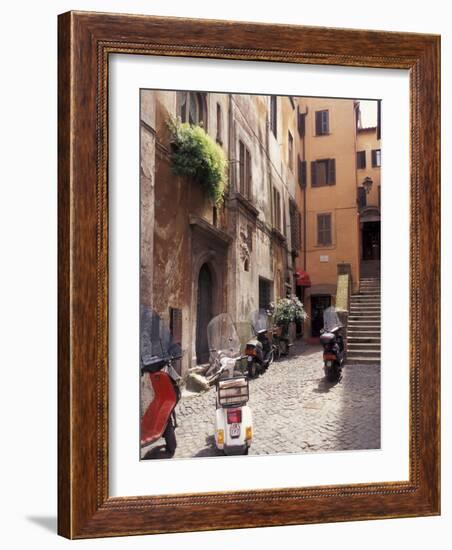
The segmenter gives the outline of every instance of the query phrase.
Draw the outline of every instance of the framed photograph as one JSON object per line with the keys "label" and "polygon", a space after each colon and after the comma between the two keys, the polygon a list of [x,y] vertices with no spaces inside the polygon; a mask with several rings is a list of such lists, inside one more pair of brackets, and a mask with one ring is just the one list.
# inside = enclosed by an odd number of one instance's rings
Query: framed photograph
{"label": "framed photograph", "polygon": [[440,514],[439,325],[439,73],[440,37],[429,35],[80,12],[59,15],[59,261],[58,386],[59,410],[58,533],[69,538],[81,538],[433,515]]}

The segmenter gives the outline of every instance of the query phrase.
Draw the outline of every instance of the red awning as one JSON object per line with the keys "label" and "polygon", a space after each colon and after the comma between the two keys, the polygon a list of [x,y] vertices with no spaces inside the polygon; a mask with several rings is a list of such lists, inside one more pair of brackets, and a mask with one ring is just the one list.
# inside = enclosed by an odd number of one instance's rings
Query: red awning
{"label": "red awning", "polygon": [[300,270],[296,270],[295,273],[296,281],[296,285],[299,286],[305,287],[309,287],[311,286],[311,282],[309,274],[305,271]]}

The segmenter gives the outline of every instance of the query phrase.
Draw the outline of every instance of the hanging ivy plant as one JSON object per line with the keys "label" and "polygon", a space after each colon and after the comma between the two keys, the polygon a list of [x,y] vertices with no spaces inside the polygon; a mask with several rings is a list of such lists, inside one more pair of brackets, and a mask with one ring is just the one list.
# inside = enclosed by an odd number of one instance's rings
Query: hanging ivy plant
{"label": "hanging ivy plant", "polygon": [[202,186],[206,194],[215,205],[222,204],[227,177],[227,160],[223,150],[206,132],[201,126],[181,123],[179,119],[170,119],[168,124],[171,134],[171,151],[170,155],[173,172],[177,175],[191,177]]}

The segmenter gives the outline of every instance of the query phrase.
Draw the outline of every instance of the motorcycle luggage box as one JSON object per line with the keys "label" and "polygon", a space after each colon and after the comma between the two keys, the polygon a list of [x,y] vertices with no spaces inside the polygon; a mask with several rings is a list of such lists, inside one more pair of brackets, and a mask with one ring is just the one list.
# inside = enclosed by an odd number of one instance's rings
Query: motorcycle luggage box
{"label": "motorcycle luggage box", "polygon": [[329,332],[326,332],[320,335],[320,342],[322,345],[326,345],[330,344],[334,342],[336,337],[335,336],[333,333]]}
{"label": "motorcycle luggage box", "polygon": [[249,400],[249,388],[248,379],[244,377],[236,377],[220,380],[218,382],[217,390],[218,394],[218,401],[220,405],[224,407],[242,405]]}

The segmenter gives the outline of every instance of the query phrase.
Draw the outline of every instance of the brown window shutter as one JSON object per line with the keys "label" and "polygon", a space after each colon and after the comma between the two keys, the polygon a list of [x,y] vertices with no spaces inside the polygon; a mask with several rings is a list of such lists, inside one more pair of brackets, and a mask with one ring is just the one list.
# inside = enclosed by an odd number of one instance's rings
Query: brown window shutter
{"label": "brown window shutter", "polygon": [[316,135],[320,135],[322,132],[322,113],[319,111],[315,113],[315,121]]}
{"label": "brown window shutter", "polygon": [[302,114],[298,113],[298,129],[299,135],[302,139],[305,135],[305,114]]}
{"label": "brown window shutter", "polygon": [[307,183],[307,176],[306,161],[302,160],[304,161],[301,161],[301,184],[302,188],[305,188]]}
{"label": "brown window shutter", "polygon": [[328,185],[335,185],[336,181],[336,180],[335,159],[329,159],[328,164],[328,182],[327,180]]}
{"label": "brown window shutter", "polygon": [[326,232],[325,239],[325,244],[331,244],[332,241],[331,236],[331,214],[330,216],[329,214],[325,216],[325,234]]}
{"label": "brown window shutter", "polygon": [[328,134],[329,132],[329,113],[328,111],[324,111],[323,114],[323,133]]}
{"label": "brown window shutter", "polygon": [[311,186],[316,186],[317,184],[317,179],[316,170],[317,164],[316,166],[316,161],[311,161]]}
{"label": "brown window shutter", "polygon": [[371,152],[372,158],[372,166],[375,167],[377,162],[376,150],[372,150]]}
{"label": "brown window shutter", "polygon": [[358,151],[357,154],[357,167],[358,169],[362,169],[366,168],[366,151]]}

